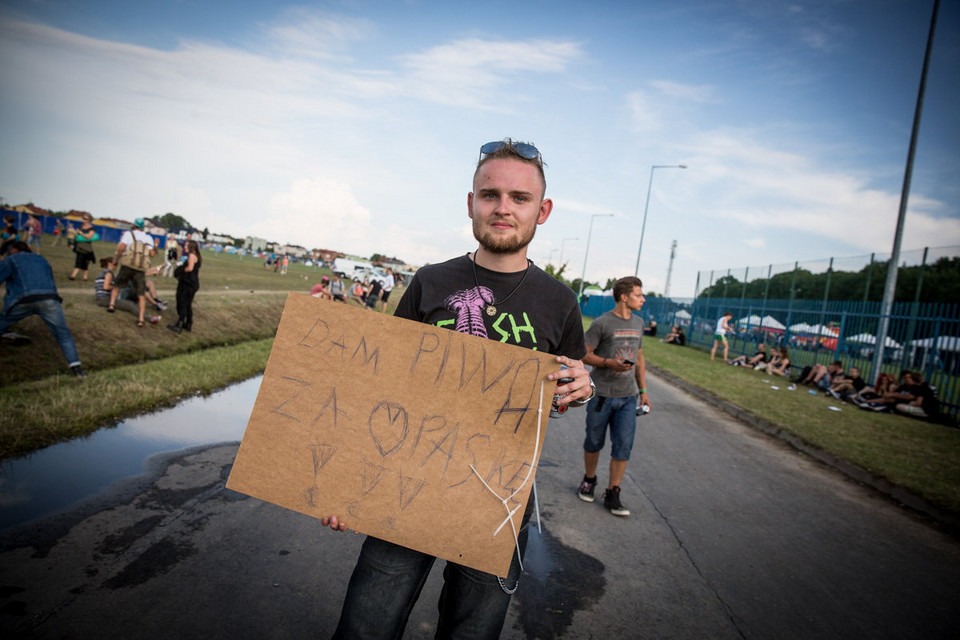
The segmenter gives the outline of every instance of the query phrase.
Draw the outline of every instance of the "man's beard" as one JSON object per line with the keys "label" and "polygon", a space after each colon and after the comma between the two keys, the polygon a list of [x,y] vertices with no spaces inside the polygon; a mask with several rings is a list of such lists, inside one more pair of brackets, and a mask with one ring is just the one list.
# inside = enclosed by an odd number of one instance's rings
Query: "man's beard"
{"label": "man's beard", "polygon": [[515,234],[510,237],[500,237],[488,229],[484,231],[479,228],[477,220],[474,218],[473,227],[473,233],[476,239],[485,250],[493,254],[512,254],[521,250],[530,244],[534,237],[536,229],[536,224],[531,228],[528,234],[524,234],[522,230],[517,230],[520,231],[519,235]]}

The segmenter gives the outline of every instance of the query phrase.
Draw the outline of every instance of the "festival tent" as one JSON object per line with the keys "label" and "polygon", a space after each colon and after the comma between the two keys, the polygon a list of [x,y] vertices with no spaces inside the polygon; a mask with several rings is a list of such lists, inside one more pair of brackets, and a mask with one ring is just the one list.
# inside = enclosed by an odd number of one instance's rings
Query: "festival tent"
{"label": "festival tent", "polygon": [[786,326],[780,322],[770,315],[765,315],[762,319],[760,323],[761,328],[763,328],[778,331],[782,331],[786,329]]}
{"label": "festival tent", "polygon": [[683,309],[678,310],[674,316],[676,324],[680,326],[689,326],[691,321],[692,315],[687,311]]}
{"label": "festival tent", "polygon": [[925,349],[935,349],[939,351],[951,351],[956,352],[960,351],[960,337],[956,336],[940,336],[936,338],[928,338],[912,341],[909,343],[912,349],[922,348]]}
{"label": "festival tent", "polygon": [[737,321],[737,325],[741,326],[745,325],[749,329],[758,327],[762,330],[777,332],[783,331],[786,327],[772,316],[767,315],[762,318],[755,314],[741,318]]}
{"label": "festival tent", "polygon": [[824,325],[817,324],[812,326],[810,330],[810,333],[817,335],[828,337],[838,337],[840,331],[835,328]]}
{"label": "festival tent", "polygon": [[932,357],[934,365],[939,366],[948,372],[954,372],[960,369],[960,336],[940,336],[916,340],[909,342],[912,363],[917,364],[917,351],[920,350],[922,356],[918,366],[925,369]]}
{"label": "festival tent", "polygon": [[[867,345],[860,349],[860,357],[872,357],[873,351],[872,346],[876,345],[877,339],[874,335],[867,333],[862,333],[846,338],[846,342],[862,345]],[[884,343],[887,357],[895,360],[901,358],[903,354],[903,350],[902,345],[891,338],[888,335]]]}
{"label": "festival tent", "polygon": [[[877,337],[868,333],[862,333],[851,337],[845,338],[847,342],[859,343],[863,344],[874,345],[877,343]],[[897,342],[888,336],[887,336],[884,344],[886,348],[899,349],[903,346]]]}

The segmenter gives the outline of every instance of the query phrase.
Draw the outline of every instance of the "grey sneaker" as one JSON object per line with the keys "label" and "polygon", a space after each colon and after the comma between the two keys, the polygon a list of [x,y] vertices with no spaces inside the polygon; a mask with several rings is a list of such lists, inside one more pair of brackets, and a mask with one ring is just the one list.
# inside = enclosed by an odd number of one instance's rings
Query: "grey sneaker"
{"label": "grey sneaker", "polygon": [[597,482],[597,478],[595,477],[591,480],[585,476],[579,487],[577,496],[582,500],[586,502],[594,502],[595,498],[594,492]]}
{"label": "grey sneaker", "polygon": [[630,516],[630,510],[623,506],[620,500],[620,486],[616,486],[606,490],[604,494],[604,506],[614,515],[622,517]]}

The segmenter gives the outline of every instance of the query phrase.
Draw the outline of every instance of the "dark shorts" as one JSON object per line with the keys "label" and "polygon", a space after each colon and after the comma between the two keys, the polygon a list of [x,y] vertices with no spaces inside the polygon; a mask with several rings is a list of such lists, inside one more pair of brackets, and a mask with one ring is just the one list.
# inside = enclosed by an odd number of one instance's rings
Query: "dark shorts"
{"label": "dark shorts", "polygon": [[87,254],[79,253],[75,253],[75,263],[74,267],[77,269],[86,271],[91,263],[93,263],[96,259],[95,254],[91,253]]}
{"label": "dark shorts", "polygon": [[608,428],[611,442],[611,458],[618,460],[625,461],[630,459],[635,434],[637,419],[636,410],[638,397],[634,396],[618,398],[603,397],[598,395],[588,402],[586,413],[586,435],[583,447],[587,453],[598,453],[603,449]]}
{"label": "dark shorts", "polygon": [[145,272],[135,270],[126,266],[121,266],[114,285],[120,288],[128,287],[139,297],[144,296],[146,291],[145,282]]}
{"label": "dark shorts", "polygon": [[383,291],[380,299],[382,303],[386,303],[388,300],[390,295],[390,291]]}

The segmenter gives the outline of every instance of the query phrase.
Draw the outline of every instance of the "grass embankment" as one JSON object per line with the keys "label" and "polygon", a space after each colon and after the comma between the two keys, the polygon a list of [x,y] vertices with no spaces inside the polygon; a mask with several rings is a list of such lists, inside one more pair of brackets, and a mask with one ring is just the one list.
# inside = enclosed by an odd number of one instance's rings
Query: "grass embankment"
{"label": "grass embankment", "polygon": [[[119,311],[111,315],[93,303],[93,281],[101,269],[90,269],[88,282],[67,280],[73,265],[73,254],[64,247],[42,247],[42,252],[52,264],[66,316],[88,377],[80,382],[67,372],[65,360],[51,335],[39,317],[30,317],[10,329],[32,340],[25,346],[0,345],[0,459],[21,455],[43,447],[89,433],[106,424],[192,394],[212,391],[260,372],[264,368],[288,290],[307,291],[328,271],[292,264],[286,276],[265,269],[259,259],[205,253],[200,277],[201,289],[194,303],[194,325],[192,333],[173,334],[164,327],[176,320],[174,279],[155,278],[160,296],[171,304],[159,323],[137,328],[134,315]],[[114,245],[95,243],[98,258],[112,254]]]}
{"label": "grass embankment", "polygon": [[[648,339],[644,343],[645,357],[651,364],[745,410],[814,446],[847,461],[912,492],[931,503],[960,514],[960,430],[898,415],[869,412],[822,395],[810,395],[808,387],[800,386],[794,391],[788,391],[790,380],[742,367],[731,367],[719,361],[711,362],[707,353],[694,348],[676,347]],[[830,410],[830,406],[840,407],[841,411]]]}
{"label": "grass embankment", "polygon": [[[43,251],[54,266],[65,303],[65,311],[89,377],[81,383],[65,373],[65,362],[45,327],[36,317],[19,323],[12,330],[31,337],[32,343],[24,347],[0,346],[0,459],[15,456],[64,440],[83,435],[113,421],[198,392],[208,392],[263,371],[287,290],[306,291],[325,271],[292,264],[286,277],[264,269],[260,260],[207,254],[201,274],[201,290],[195,302],[194,333],[175,335],[163,327],[176,318],[172,310],[165,312],[162,323],[138,329],[131,314],[109,314],[92,303],[92,281],[99,269],[90,271],[91,282],[67,281],[73,257],[63,246]],[[694,348],[676,348],[648,338],[643,348],[650,364],[730,402],[837,457],[849,461],[952,512],[960,513],[960,430],[908,418],[862,411],[845,404],[839,413],[827,408],[837,401],[808,394],[804,388],[788,392],[788,382],[758,372],[709,361],[707,354]],[[172,302],[175,281],[159,279],[160,295]],[[98,243],[97,255],[106,255],[114,248]],[[402,293],[398,289],[391,298],[390,313]]]}

